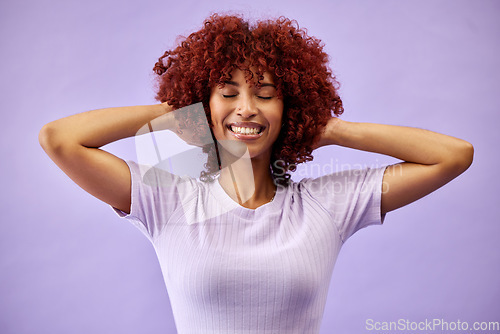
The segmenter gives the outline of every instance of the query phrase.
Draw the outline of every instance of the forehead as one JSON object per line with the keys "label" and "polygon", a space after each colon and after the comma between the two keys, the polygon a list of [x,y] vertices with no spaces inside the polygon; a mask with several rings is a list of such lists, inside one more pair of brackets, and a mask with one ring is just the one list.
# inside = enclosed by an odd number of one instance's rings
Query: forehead
{"label": "forehead", "polygon": [[[232,81],[245,82],[245,76],[246,72],[239,69],[236,69],[231,72],[231,75]],[[264,79],[260,82],[274,83],[273,77],[272,77],[271,73],[266,71],[263,74]],[[257,82],[257,75],[255,70],[251,70],[253,75],[253,78],[254,82]]]}
{"label": "forehead", "polygon": [[[245,78],[245,74],[248,75],[248,72],[243,71],[239,69],[235,69],[231,73],[230,79],[222,79],[222,82],[213,86],[211,91],[214,92],[218,89],[222,89],[228,87],[238,88],[243,86],[243,87],[248,85],[254,88],[257,88],[257,76],[255,71],[252,72],[253,76],[253,80],[251,77]],[[263,78],[260,82],[261,87],[258,89],[269,87],[276,88],[272,75],[268,72],[263,72]]]}

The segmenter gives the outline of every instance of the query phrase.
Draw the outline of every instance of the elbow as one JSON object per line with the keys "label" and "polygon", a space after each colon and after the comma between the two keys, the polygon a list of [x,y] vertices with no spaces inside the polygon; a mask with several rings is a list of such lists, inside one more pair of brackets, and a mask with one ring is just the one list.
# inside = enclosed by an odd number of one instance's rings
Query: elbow
{"label": "elbow", "polygon": [[62,142],[60,139],[60,135],[56,128],[53,127],[51,123],[48,123],[43,126],[39,132],[38,136],[38,140],[40,145],[46,153],[57,151],[58,147],[60,147]]}
{"label": "elbow", "polygon": [[450,157],[448,165],[450,170],[457,176],[461,174],[467,170],[471,165],[473,161],[474,155],[474,148],[472,144],[466,141],[462,141],[453,152]]}
{"label": "elbow", "polygon": [[49,139],[49,135],[50,131],[49,128],[49,124],[47,124],[43,126],[39,132],[38,136],[38,140],[41,147],[45,150],[45,149],[48,145]]}
{"label": "elbow", "polygon": [[38,140],[40,145],[44,150],[48,149],[51,143],[51,141],[54,132],[50,125],[50,123],[48,123],[43,126],[39,132],[38,136]]}
{"label": "elbow", "polygon": [[469,162],[468,166],[470,166],[472,164],[474,156],[474,148],[472,144],[468,142],[467,141],[468,147],[468,156]]}
{"label": "elbow", "polygon": [[472,144],[468,142],[464,142],[463,147],[461,152],[462,162],[461,164],[464,172],[466,170],[469,168],[473,161],[474,155],[474,148]]}

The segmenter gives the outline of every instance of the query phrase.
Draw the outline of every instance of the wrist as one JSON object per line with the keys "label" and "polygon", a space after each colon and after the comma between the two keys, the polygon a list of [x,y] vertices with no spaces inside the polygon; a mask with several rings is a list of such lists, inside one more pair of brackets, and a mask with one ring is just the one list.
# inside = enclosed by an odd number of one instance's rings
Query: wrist
{"label": "wrist", "polygon": [[340,138],[341,132],[347,122],[342,120],[337,117],[332,117],[328,122],[324,128],[319,141],[316,146],[318,147],[330,145],[340,145]]}
{"label": "wrist", "polygon": [[165,102],[160,104],[153,105],[154,116],[148,123],[148,131],[152,131],[171,130],[176,129],[176,123],[173,112],[170,112],[174,109]]}
{"label": "wrist", "polygon": [[161,114],[165,114],[170,112],[173,111],[173,107],[168,104],[166,103],[168,102],[164,102],[160,104],[159,104],[161,112]]}

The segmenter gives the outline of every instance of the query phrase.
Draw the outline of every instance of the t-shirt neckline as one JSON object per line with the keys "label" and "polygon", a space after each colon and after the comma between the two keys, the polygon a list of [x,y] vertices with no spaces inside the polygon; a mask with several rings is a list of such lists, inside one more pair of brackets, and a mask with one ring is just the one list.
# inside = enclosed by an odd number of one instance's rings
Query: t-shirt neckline
{"label": "t-shirt neckline", "polygon": [[251,215],[255,215],[268,210],[272,210],[273,211],[282,206],[283,199],[286,189],[285,187],[278,185],[276,191],[275,195],[273,200],[262,205],[254,209],[247,208],[241,205],[232,199],[225,191],[222,187],[219,182],[219,178],[216,178],[213,183],[213,192],[214,196],[218,199],[223,206],[230,210],[244,215],[245,216]]}

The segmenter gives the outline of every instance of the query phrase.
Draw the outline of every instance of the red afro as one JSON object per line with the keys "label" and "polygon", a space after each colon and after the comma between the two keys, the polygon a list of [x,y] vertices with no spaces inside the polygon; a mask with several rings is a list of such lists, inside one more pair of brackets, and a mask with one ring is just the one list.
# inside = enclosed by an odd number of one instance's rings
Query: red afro
{"label": "red afro", "polygon": [[[173,50],[166,51],[155,64],[154,71],[159,75],[158,84],[157,100],[168,103],[176,109],[202,101],[209,123],[211,124],[209,104],[211,88],[217,85],[223,86],[224,82],[231,79],[230,73],[237,68],[244,70],[246,80],[250,82],[255,73],[259,86],[265,72],[269,72],[273,77],[277,90],[278,97],[283,99],[284,105],[282,131],[273,146],[271,166],[274,175],[286,183],[290,176],[286,171],[294,171],[297,164],[312,160],[312,146],[319,138],[321,131],[333,114],[337,116],[343,112],[342,102],[337,91],[339,85],[328,66],[328,56],[323,50],[323,45],[319,39],[308,36],[304,29],[299,29],[297,22],[281,17],[275,20],[260,21],[251,26],[248,22],[235,15],[223,16],[214,14],[205,21],[202,29],[189,35]],[[212,172],[217,169],[212,156],[206,167]]]}

